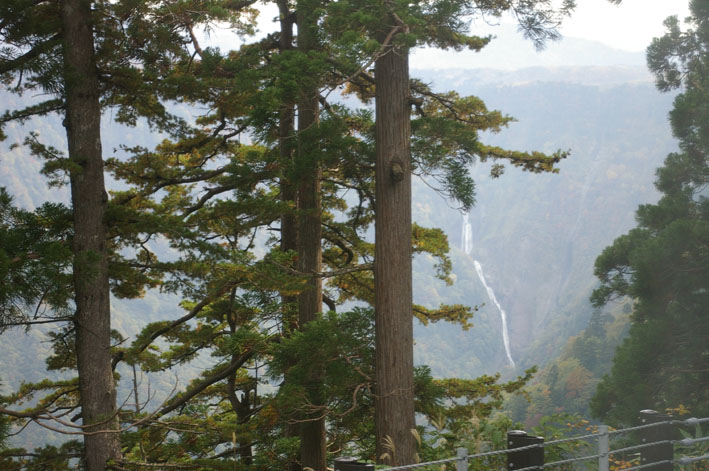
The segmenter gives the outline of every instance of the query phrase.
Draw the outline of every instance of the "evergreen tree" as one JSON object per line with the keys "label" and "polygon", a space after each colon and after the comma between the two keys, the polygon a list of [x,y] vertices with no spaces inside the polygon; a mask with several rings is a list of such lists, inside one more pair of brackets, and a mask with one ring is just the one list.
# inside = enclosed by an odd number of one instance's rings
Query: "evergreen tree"
{"label": "evergreen tree", "polygon": [[[295,159],[296,177],[298,184],[297,198],[298,218],[298,270],[304,274],[322,272],[322,234],[321,169],[322,151],[319,136],[320,105],[319,100],[320,74],[316,69],[318,61],[313,61],[320,47],[318,37],[318,24],[321,8],[321,1],[299,0],[296,6],[298,33],[297,39],[298,51],[316,65],[298,78],[301,85],[297,106],[298,114],[298,142]],[[300,464],[303,469],[310,468],[316,471],[325,471],[327,454],[326,443],[325,415],[317,412],[305,416],[300,424],[301,450]],[[310,276],[298,299],[299,328],[304,328],[322,312],[323,300],[322,281],[320,277]],[[316,406],[321,405],[325,399],[322,395],[318,369],[312,368],[307,374],[311,383],[308,399]]]}
{"label": "evergreen tree", "polygon": [[410,122],[408,45],[385,44],[394,39],[392,32],[405,31],[403,22],[393,10],[387,12],[387,24],[396,25],[390,30],[378,31],[376,36],[383,49],[375,63],[376,95],[376,151],[375,268],[374,274],[376,326],[376,431],[378,460],[395,466],[413,463],[416,454],[414,406],[414,387],[412,295],[411,174],[410,142],[411,130]]}
{"label": "evergreen tree", "polygon": [[[75,314],[71,317],[74,325],[76,361],[78,372],[82,422],[86,427],[84,459],[88,470],[104,469],[107,460],[120,458],[120,449],[116,430],[118,426],[110,349],[111,343],[108,268],[105,217],[107,198],[104,186],[100,131],[100,94],[90,2],[67,0],[62,2],[38,2],[32,5],[11,1],[3,18],[8,20],[3,31],[3,39],[12,45],[6,50],[0,69],[7,76],[9,72],[19,76],[18,89],[25,71],[47,91],[60,92],[50,107],[63,109],[68,145],[67,167],[71,186],[73,213],[72,261]],[[38,59],[49,59],[49,64],[43,67],[43,78],[36,73]]]}
{"label": "evergreen tree", "polygon": [[121,455],[119,437],[116,398],[111,355],[111,321],[106,220],[107,194],[105,189],[100,129],[101,116],[99,79],[95,54],[90,2],[78,0],[64,0],[61,5],[64,104],[69,160],[71,164],[70,177],[71,197],[73,212],[73,276],[75,313],[73,320],[82,423],[86,426],[84,438],[86,468],[90,471],[103,470],[109,460],[118,460]]}
{"label": "evergreen tree", "polygon": [[[72,288],[64,293],[73,297],[73,315],[57,315],[51,320],[71,322],[55,339],[74,338],[74,346],[63,350],[62,344],[56,347],[60,359],[49,363],[58,368],[75,368],[78,373],[79,398],[81,427],[63,421],[66,426],[79,429],[84,438],[83,456],[87,470],[103,470],[109,460],[118,461],[121,456],[113,369],[116,365],[111,351],[109,256],[113,253],[109,235],[108,196],[105,189],[100,127],[102,106],[113,105],[118,109],[120,120],[134,125],[136,116],[148,115],[154,124],[164,127],[175,122],[153,99],[157,93],[145,85],[160,59],[186,49],[184,42],[170,43],[183,30],[192,31],[191,18],[186,14],[176,26],[174,22],[162,27],[150,22],[158,31],[172,33],[162,37],[157,50],[150,50],[159,34],[145,35],[146,18],[157,19],[161,12],[147,4],[75,0],[30,2],[16,1],[2,3],[0,37],[4,43],[0,64],[0,71],[4,84],[18,93],[39,89],[53,96],[50,100],[19,110],[6,111],[0,123],[56,112],[63,114],[67,137],[67,159],[59,150],[43,146],[33,134],[26,142],[34,153],[49,159],[45,171],[65,171],[69,177],[72,199],[72,230],[69,242],[72,248]],[[3,301],[19,300],[26,304],[16,309],[9,308],[15,315],[28,305],[50,303],[50,309],[66,308],[67,299],[48,299],[37,289],[6,293]],[[30,412],[3,411],[18,418],[56,420],[46,408],[61,397],[72,397],[59,381],[56,392],[45,398]],[[10,267],[10,271],[22,275],[31,274],[31,270],[23,270],[30,255],[20,253],[11,258],[11,264],[23,264],[20,268]],[[143,284],[150,281],[143,276],[134,276],[130,293],[139,293]],[[34,280],[24,279],[9,288],[25,288]],[[122,275],[137,274],[136,270],[123,270]],[[57,261],[40,259],[41,263],[51,264]],[[134,66],[136,62],[150,66],[142,68]],[[46,383],[37,389],[51,389]]]}
{"label": "evergreen tree", "polygon": [[[283,175],[280,184],[282,202],[293,201],[294,195],[285,195],[293,181],[305,183],[305,179],[318,173],[319,159],[328,160],[329,171],[325,177],[330,183],[323,196],[323,201],[329,200],[332,207],[342,211],[348,207],[337,193],[343,189],[357,189],[362,203],[353,214],[352,223],[335,223],[332,215],[323,215],[325,243],[329,246],[326,253],[328,265],[341,270],[342,276],[328,275],[330,288],[337,290],[341,301],[354,298],[374,302],[371,276],[366,274],[367,264],[358,267],[351,264],[372,257],[372,246],[362,241],[362,234],[371,222],[375,200],[371,185],[373,180],[371,155],[366,146],[372,144],[371,125],[365,114],[358,115],[328,103],[326,97],[318,95],[317,99],[327,111],[327,117],[314,126],[304,126],[293,136],[298,159],[294,159],[291,148],[279,149]],[[255,47],[245,47],[228,55],[205,50],[200,64],[195,62],[194,67],[210,71],[220,80],[219,74],[225,72],[225,77],[238,79],[240,75],[248,76],[247,69],[236,66],[247,64],[249,59],[256,58],[256,75],[269,85],[254,100],[259,104],[251,110],[245,126],[250,126],[263,144],[273,142],[273,118],[278,110],[279,121],[278,137],[280,144],[286,143],[292,126],[286,90],[303,90],[296,84],[311,81],[332,87],[348,82],[365,100],[375,79],[368,75],[360,62],[372,52],[358,49],[365,44],[370,50],[375,40],[374,59],[378,58],[387,46],[377,43],[374,32],[372,36],[362,35],[361,24],[344,35],[342,25],[352,26],[350,18],[342,14],[343,4],[329,4],[322,21],[323,30],[317,32],[327,38],[326,54],[314,54],[305,41],[299,41],[299,51],[288,51],[288,26],[284,27],[278,46],[268,37]],[[533,171],[549,170],[563,155],[546,156],[535,153],[510,152],[482,145],[477,140],[477,131],[484,129],[497,129],[510,120],[497,113],[486,110],[479,100],[458,97],[454,94],[438,95],[421,83],[413,82],[418,97],[400,102],[402,113],[408,117],[414,101],[421,116],[416,135],[418,140],[413,162],[408,155],[405,160],[425,172],[446,171],[446,192],[462,201],[465,206],[472,204],[472,182],[466,175],[465,167],[475,158],[508,159]],[[192,152],[209,153],[198,150],[206,141],[192,139],[191,143],[200,142],[200,147],[193,146],[189,141],[163,146],[158,155],[149,152],[139,159],[148,165],[136,162],[141,170],[117,167],[119,176],[128,176],[131,182],[149,186],[147,194],[167,186],[200,181],[213,186],[201,197],[186,196],[183,190],[175,189],[170,204],[179,204],[172,211],[180,207],[207,209],[202,217],[195,212],[191,217],[208,220],[212,197],[238,189],[234,180],[225,181],[226,174],[220,173],[215,177],[212,171],[204,171],[204,161],[194,160],[190,171],[183,163],[174,164],[173,152],[187,146]],[[224,122],[242,118],[223,112],[241,108],[223,105],[239,96],[249,95],[221,87],[205,73],[201,72],[202,87],[224,90],[225,95],[216,94],[206,95],[215,115],[201,120],[201,124],[214,125],[214,131],[201,131],[204,136],[218,136],[224,129]],[[423,250],[432,250],[443,259],[443,271],[450,270],[450,262],[446,261],[439,234],[416,227],[414,233]],[[297,244],[299,275],[316,285],[321,274],[311,268],[305,268],[305,242],[320,244],[317,238],[300,237]],[[485,44],[485,39],[465,36],[443,39],[425,33],[426,28],[420,28],[422,37],[434,37],[429,41],[451,47],[463,45],[478,48]],[[457,307],[438,311],[417,310],[425,320],[447,318],[464,322],[471,316],[469,311]],[[315,224],[302,224],[319,212],[305,202],[312,192],[299,190],[297,200],[301,229],[315,229]],[[422,13],[432,24],[443,22],[439,34],[446,36],[445,18],[440,18],[430,11]],[[538,34],[546,35],[552,18],[543,15],[538,18]],[[372,24],[389,15],[389,8],[380,8],[382,15],[368,16],[368,27],[376,31]],[[282,236],[289,232],[288,210],[281,205]],[[299,125],[306,122],[308,108],[316,108],[301,102],[299,109]],[[535,12],[552,12],[541,3],[539,11],[525,7],[521,9],[522,16]],[[288,5],[280,5],[282,21],[287,26]],[[262,212],[257,221],[268,226],[271,214]],[[404,433],[413,444],[413,423]],[[410,327],[413,310],[409,303],[406,322]],[[315,97],[313,85],[304,96],[312,101]],[[275,103],[265,101],[274,96],[287,99]],[[306,308],[308,315],[317,312],[318,306]],[[167,180],[164,174],[175,170],[176,176]],[[410,261],[412,248],[402,247]],[[305,405],[320,407],[310,397]],[[423,244],[425,239],[431,240],[440,239],[436,244]],[[356,10],[367,11],[366,5],[357,5]],[[359,155],[347,148],[365,150]],[[410,224],[404,224],[402,230],[410,232]],[[272,54],[275,48],[280,48],[278,58]],[[206,381],[200,384],[206,388],[214,383]],[[281,247],[291,246],[284,237]],[[491,12],[499,14],[505,9],[496,8]],[[187,396],[198,394],[197,390],[191,390]],[[153,172],[160,161],[160,172]],[[455,23],[452,28],[462,28],[461,24]],[[248,103],[248,99],[240,99],[238,103]],[[379,37],[380,41],[387,42],[387,37]],[[240,70],[241,74],[232,75],[234,70]],[[296,11],[296,16],[307,13]],[[410,414],[413,418],[413,408],[409,408]],[[355,15],[355,22],[362,18]],[[291,158],[293,170],[289,170]],[[319,438],[310,442],[322,442]],[[315,7],[310,9],[321,14]]]}
{"label": "evergreen tree", "polygon": [[709,202],[707,198],[709,141],[709,6],[704,0],[690,1],[691,16],[687,19],[687,29],[682,31],[676,16],[665,20],[667,31],[663,37],[654,39],[647,51],[648,66],[655,75],[658,88],[664,91],[680,89],[669,117],[673,133],[678,140],[680,151],[669,155],[657,173],[656,186],[662,195],[658,203],[639,206],[637,213],[638,226],[606,248],[596,261],[595,273],[602,283],[591,297],[595,304],[601,305],[615,298],[627,296],[635,300],[629,336],[616,352],[611,373],[601,382],[591,403],[592,414],[614,424],[630,424],[641,409],[664,410],[682,405],[698,416],[709,414],[709,372],[706,368],[709,342],[709,323],[707,319],[709,272],[707,241],[709,237]]}
{"label": "evergreen tree", "polygon": [[[412,265],[411,200],[412,148],[411,108],[415,104],[422,117],[418,133],[428,140],[420,157],[422,170],[428,167],[445,169],[451,195],[462,202],[467,210],[473,203],[473,186],[465,167],[477,156],[516,159],[510,152],[483,151],[476,143],[477,128],[465,119],[475,106],[473,100],[457,100],[454,94],[444,96],[433,94],[419,83],[419,92],[428,97],[433,105],[423,106],[425,101],[412,98],[408,61],[409,48],[418,44],[427,44],[445,48],[462,48],[481,49],[490,39],[469,35],[462,18],[478,13],[499,15],[508,10],[515,10],[527,35],[540,44],[556,35],[555,28],[560,18],[573,7],[569,2],[556,12],[548,2],[503,2],[480,6],[444,2],[428,8],[424,5],[402,6],[385,0],[374,8],[376,19],[367,25],[378,48],[375,55],[376,131],[375,289],[376,335],[376,418],[377,460],[388,464],[401,465],[414,463],[416,454],[413,381]],[[518,163],[533,168],[551,164],[561,158],[517,153]],[[441,145],[441,150],[435,151],[436,144]]]}
{"label": "evergreen tree", "polygon": [[[32,325],[55,322],[57,318],[70,319],[71,312],[66,291],[71,291],[71,276],[66,272],[71,263],[71,249],[67,242],[71,236],[71,211],[60,203],[47,203],[32,212],[16,208],[5,188],[0,188],[0,281],[0,333],[15,326],[28,328]],[[50,311],[40,309],[31,317],[27,316],[27,306],[31,306],[39,299],[44,299],[47,304],[54,308]]]}

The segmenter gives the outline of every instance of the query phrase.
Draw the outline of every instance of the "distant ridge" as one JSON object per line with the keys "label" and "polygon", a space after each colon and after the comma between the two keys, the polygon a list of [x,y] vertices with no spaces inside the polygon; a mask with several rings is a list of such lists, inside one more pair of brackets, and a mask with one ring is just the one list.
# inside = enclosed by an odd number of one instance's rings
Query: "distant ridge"
{"label": "distant ridge", "polygon": [[420,69],[412,71],[412,76],[434,84],[440,84],[445,81],[448,87],[460,92],[474,84],[475,86],[496,84],[506,86],[523,85],[542,82],[553,83],[570,83],[594,86],[616,86],[622,84],[649,84],[653,83],[653,78],[645,66],[563,66],[545,67],[539,66],[529,67],[513,70],[504,70],[493,68],[483,68],[475,69],[455,68],[434,70],[430,69]]}
{"label": "distant ridge", "polygon": [[411,61],[411,69],[472,69],[489,68],[507,70],[514,70],[532,67],[572,67],[595,66],[636,66],[645,67],[645,59],[644,52],[632,52],[613,48],[596,41],[570,37],[565,37],[559,41],[548,43],[544,50],[536,51],[532,43],[524,38],[514,25],[487,26],[476,33],[482,35],[491,34],[495,36],[491,43],[478,53],[470,51],[443,51],[435,49],[418,49],[414,51]]}

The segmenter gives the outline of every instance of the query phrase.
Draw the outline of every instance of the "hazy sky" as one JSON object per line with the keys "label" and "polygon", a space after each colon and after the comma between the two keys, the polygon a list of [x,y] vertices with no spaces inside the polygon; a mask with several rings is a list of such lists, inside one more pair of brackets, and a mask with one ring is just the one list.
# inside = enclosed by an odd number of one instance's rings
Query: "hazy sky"
{"label": "hazy sky", "polygon": [[531,43],[521,39],[522,35],[515,30],[513,17],[504,18],[499,21],[508,27],[492,26],[481,20],[474,21],[470,31],[479,34],[490,34],[498,36],[491,44],[478,53],[467,51],[444,51],[428,49],[418,49],[413,52],[411,63],[413,69],[478,68],[482,67],[513,70],[526,67],[539,66],[553,67],[564,66],[621,65],[637,65],[645,63],[643,52],[654,37],[664,34],[663,22],[668,16],[677,15],[683,20],[689,13],[686,0],[625,0],[619,5],[612,4],[606,0],[577,0],[577,8],[571,17],[566,19],[560,30],[565,38],[579,38],[601,42],[605,45],[619,50],[636,52],[635,56],[607,53],[597,56],[583,54],[584,48],[570,40],[551,43],[541,52],[535,50]]}
{"label": "hazy sky", "polygon": [[[688,15],[688,0],[623,0],[621,5],[613,5],[607,0],[577,0],[578,7],[571,18],[567,18],[561,29],[562,34],[566,37],[594,40],[616,49],[639,52],[644,51],[654,37],[660,36],[664,33],[663,20],[670,15],[677,15],[682,19]],[[502,45],[499,39],[496,47],[489,46],[489,50],[476,55],[470,52],[439,51],[435,50],[416,50],[412,58],[412,67],[420,68],[493,67],[507,69],[537,65],[558,65],[560,45],[551,44],[545,52],[536,53],[530,44],[523,63],[516,64],[519,60],[512,58],[505,65],[503,47],[519,49],[521,43]],[[259,28],[261,34],[275,31],[278,26],[274,20],[277,16],[277,8],[270,2],[264,6],[260,7]],[[217,45],[225,49],[236,47],[239,41],[228,31],[216,29],[205,44]],[[500,29],[487,25],[484,21],[473,22],[473,32],[481,34],[500,34]],[[504,18],[500,22],[512,24],[513,18]],[[589,63],[584,65],[593,65],[593,58],[589,58]],[[571,65],[583,65],[579,63]]]}
{"label": "hazy sky", "polygon": [[[677,15],[682,19],[688,15],[688,0],[623,0],[621,5],[613,5],[607,0],[577,0],[577,8],[572,17],[566,20],[561,30],[566,36],[597,40],[620,49],[631,51],[640,51],[644,50],[652,38],[660,35],[664,32],[662,23],[667,16]],[[276,25],[270,22],[278,13],[273,3],[262,9],[263,13],[260,19],[262,31],[273,31]]]}
{"label": "hazy sky", "polygon": [[689,13],[687,0],[623,0],[622,4],[617,6],[612,4],[606,0],[577,0],[578,6],[572,17],[568,19],[562,29],[562,33],[567,36],[596,40],[617,48],[632,51],[643,51],[654,37],[661,36],[664,31],[663,22],[666,17],[677,14],[683,20]]}

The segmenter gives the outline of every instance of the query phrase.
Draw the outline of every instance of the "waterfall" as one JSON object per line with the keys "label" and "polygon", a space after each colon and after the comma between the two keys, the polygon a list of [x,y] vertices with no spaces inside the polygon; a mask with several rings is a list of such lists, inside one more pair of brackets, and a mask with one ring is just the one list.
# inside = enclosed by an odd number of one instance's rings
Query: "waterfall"
{"label": "waterfall", "polygon": [[511,356],[508,333],[506,312],[502,308],[495,295],[493,290],[486,282],[481,264],[476,260],[473,261],[479,278],[486,290],[489,297],[499,310],[502,324],[502,333],[505,350],[509,363],[514,368],[515,364]]}
{"label": "waterfall", "polygon": [[[505,351],[509,363],[514,369],[515,365],[511,355],[506,312],[502,308],[495,295],[494,291],[487,283],[484,274],[482,266],[478,260],[473,259],[474,264],[477,274],[487,293],[489,298],[495,305],[500,313],[502,328],[502,334]],[[471,254],[473,246],[472,227],[470,223],[468,214],[463,214],[463,222],[461,234],[461,248],[467,255]]]}
{"label": "waterfall", "polygon": [[472,227],[468,220],[469,216],[466,212],[463,216],[462,235],[461,233],[462,248],[466,254],[470,254],[473,248]]}

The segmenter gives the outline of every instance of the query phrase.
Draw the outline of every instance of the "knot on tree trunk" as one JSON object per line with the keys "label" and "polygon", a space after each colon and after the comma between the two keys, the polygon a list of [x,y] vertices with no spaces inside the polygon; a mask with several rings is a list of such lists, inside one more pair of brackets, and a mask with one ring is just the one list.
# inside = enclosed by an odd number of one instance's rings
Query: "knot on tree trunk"
{"label": "knot on tree trunk", "polygon": [[390,166],[390,173],[391,179],[395,182],[399,182],[403,180],[404,176],[404,167],[400,161],[394,160]]}

